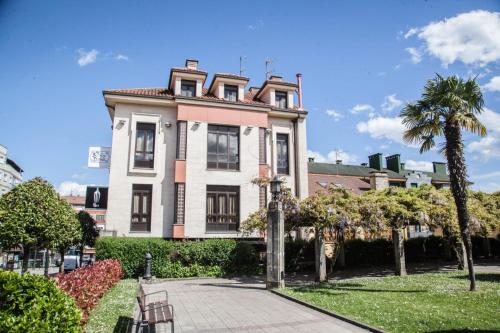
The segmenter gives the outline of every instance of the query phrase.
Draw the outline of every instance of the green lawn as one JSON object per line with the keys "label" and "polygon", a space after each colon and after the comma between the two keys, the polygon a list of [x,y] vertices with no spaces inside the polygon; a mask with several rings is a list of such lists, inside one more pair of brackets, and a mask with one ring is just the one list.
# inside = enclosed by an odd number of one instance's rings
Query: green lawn
{"label": "green lawn", "polygon": [[90,314],[89,320],[84,331],[88,333],[107,332],[126,332],[129,325],[131,325],[132,321],[133,310],[136,302],[138,284],[136,280],[132,279],[126,279],[119,282],[109,291],[104,296],[100,301],[96,308],[94,308]]}
{"label": "green lawn", "polygon": [[500,331],[500,274],[477,274],[478,286],[479,290],[475,292],[467,292],[469,283],[464,273],[434,273],[432,274],[421,274],[404,277],[362,278],[352,279],[323,284],[286,288],[284,293],[312,304],[332,311],[381,329],[391,332],[456,332],[477,330],[481,332]]}

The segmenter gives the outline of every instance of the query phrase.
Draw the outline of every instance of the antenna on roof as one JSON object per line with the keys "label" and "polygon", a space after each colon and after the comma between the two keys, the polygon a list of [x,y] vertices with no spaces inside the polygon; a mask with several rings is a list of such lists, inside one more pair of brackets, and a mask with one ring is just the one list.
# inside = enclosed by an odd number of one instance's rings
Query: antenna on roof
{"label": "antenna on roof", "polygon": [[239,59],[239,74],[241,77],[246,70],[243,66],[243,61],[248,57],[244,56],[240,56]]}
{"label": "antenna on roof", "polygon": [[268,58],[265,62],[266,72],[265,74],[266,80],[274,73],[274,70],[270,68],[271,64],[274,62],[273,60]]}

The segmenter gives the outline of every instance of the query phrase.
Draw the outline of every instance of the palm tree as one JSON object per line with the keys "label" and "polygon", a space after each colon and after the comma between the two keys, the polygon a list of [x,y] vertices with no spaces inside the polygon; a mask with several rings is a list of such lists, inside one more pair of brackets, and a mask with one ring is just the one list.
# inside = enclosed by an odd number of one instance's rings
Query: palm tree
{"label": "palm tree", "polygon": [[421,99],[413,103],[408,103],[400,114],[407,129],[404,134],[404,140],[409,143],[420,144],[420,153],[427,151],[435,146],[435,137],[444,136],[445,141],[441,150],[447,158],[451,189],[457,209],[457,213],[461,235],[466,252],[471,292],[476,289],[475,277],[472,256],[472,247],[469,228],[469,213],[467,209],[467,175],[463,149],[462,130],[466,130],[482,136],[486,136],[486,127],[475,117],[482,112],[484,103],[480,88],[475,79],[464,80],[456,76],[445,78],[437,74],[435,78],[427,81]]}

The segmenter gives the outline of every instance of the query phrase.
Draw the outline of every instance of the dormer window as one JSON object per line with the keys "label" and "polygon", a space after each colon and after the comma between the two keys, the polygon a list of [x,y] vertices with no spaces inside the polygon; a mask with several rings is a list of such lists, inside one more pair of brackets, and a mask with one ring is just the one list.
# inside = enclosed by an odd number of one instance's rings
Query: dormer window
{"label": "dormer window", "polygon": [[224,99],[230,101],[236,102],[238,99],[238,86],[234,85],[229,85],[225,84],[224,87]]}
{"label": "dormer window", "polygon": [[277,108],[281,108],[285,109],[288,107],[287,98],[287,92],[279,91],[275,91],[275,105]]}
{"label": "dormer window", "polygon": [[181,96],[188,97],[195,97],[196,95],[196,81],[188,80],[181,80]]}

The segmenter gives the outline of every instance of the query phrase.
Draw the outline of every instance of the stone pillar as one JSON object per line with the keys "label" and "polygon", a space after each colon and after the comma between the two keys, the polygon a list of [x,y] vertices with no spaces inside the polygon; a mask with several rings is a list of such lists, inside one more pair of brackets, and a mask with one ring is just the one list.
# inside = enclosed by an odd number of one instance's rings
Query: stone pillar
{"label": "stone pillar", "polygon": [[378,172],[372,171],[370,174],[370,188],[373,190],[382,190],[389,187],[389,181],[388,176],[386,172]]}
{"label": "stone pillar", "polygon": [[268,214],[267,237],[267,276],[266,287],[267,289],[278,288],[285,288],[284,277],[284,213],[282,207],[282,202],[274,200],[269,203]]}

